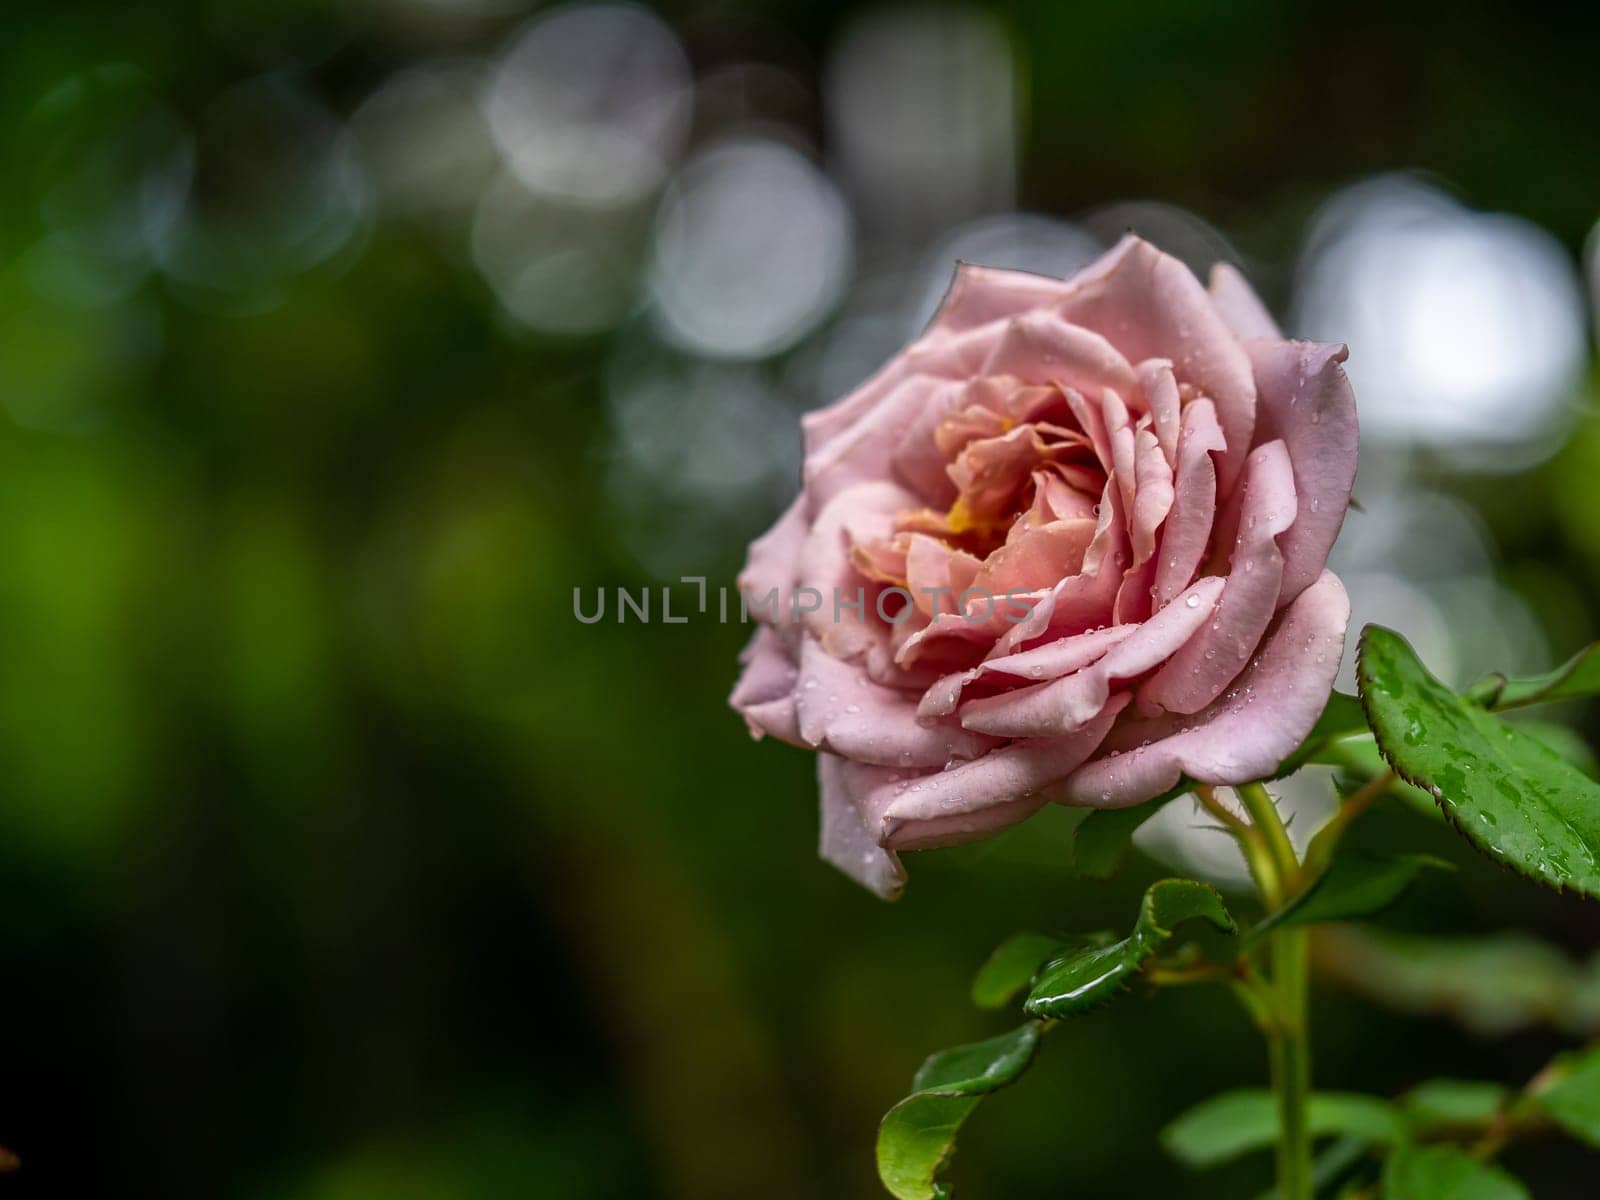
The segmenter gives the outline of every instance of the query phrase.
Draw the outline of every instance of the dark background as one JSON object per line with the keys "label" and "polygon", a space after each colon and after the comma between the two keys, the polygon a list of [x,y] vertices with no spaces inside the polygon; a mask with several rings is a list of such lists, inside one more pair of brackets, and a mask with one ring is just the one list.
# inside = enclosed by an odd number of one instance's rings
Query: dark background
{"label": "dark background", "polygon": [[[0,1193],[404,1200],[409,1197],[874,1197],[873,1129],[927,1051],[1002,1028],[966,1002],[970,971],[1013,928],[1120,928],[1161,866],[1142,856],[1111,886],[1075,882],[1065,868],[1072,815],[1054,811],[990,844],[912,857],[908,897],[886,907],[816,860],[813,763],[797,750],[752,742],[724,704],[745,630],[697,614],[685,625],[574,621],[572,590],[673,586],[675,611],[693,607],[689,574],[729,587],[745,547],[794,489],[798,413],[847,388],[913,331],[956,256],[1064,271],[1131,225],[1197,265],[1238,260],[1294,331],[1347,340],[1370,436],[1344,563],[1361,616],[1401,625],[1447,674],[1548,665],[1600,626],[1600,446],[1589,350],[1596,270],[1582,255],[1600,208],[1600,10],[1346,4],[1023,3],[951,7],[704,3],[593,12],[493,0],[214,0],[208,3],[10,5],[0,24],[0,1136],[23,1160]],[[1225,994],[1144,994],[1055,1033],[1034,1073],[971,1121],[953,1177],[973,1197],[1242,1196],[1266,1184],[1264,1160],[1189,1179],[1154,1148],[1163,1121],[1211,1092],[1264,1079],[1264,1052]],[[1502,1020],[1493,1034],[1322,986],[1315,1007],[1319,1083],[1391,1093],[1438,1073],[1519,1082],[1600,1020]],[[1458,859],[1384,918],[1391,928],[1446,933],[1523,930],[1584,959],[1600,935],[1595,908],[1497,873],[1427,820],[1396,806],[1359,830]],[[1589,1195],[1595,1159],[1552,1144],[1510,1154],[1541,1198]],[[1339,271],[1384,231],[1428,255],[1367,254],[1398,277]],[[1470,392],[1478,419],[1464,432],[1451,414]]]}

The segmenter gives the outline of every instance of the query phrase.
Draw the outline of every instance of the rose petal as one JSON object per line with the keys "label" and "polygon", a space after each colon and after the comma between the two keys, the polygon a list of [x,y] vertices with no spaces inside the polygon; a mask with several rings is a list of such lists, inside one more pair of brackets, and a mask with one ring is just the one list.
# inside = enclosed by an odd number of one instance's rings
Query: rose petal
{"label": "rose petal", "polygon": [[1261,402],[1261,438],[1281,438],[1286,444],[1293,467],[1298,506],[1296,521],[1278,541],[1284,560],[1281,605],[1318,578],[1343,523],[1357,469],[1359,434],[1355,399],[1341,364],[1348,355],[1345,346],[1285,341],[1252,343],[1247,347],[1254,365]]}
{"label": "rose petal", "polygon": [[1163,527],[1154,601],[1157,610],[1164,607],[1191,582],[1202,564],[1207,551],[1216,512],[1217,487],[1214,457],[1224,449],[1224,441],[1210,402],[1202,399],[1190,403],[1184,408],[1175,476],[1173,503]]}
{"label": "rose petal", "polygon": [[862,766],[825,753],[819,755],[817,769],[820,797],[820,821],[819,852],[821,857],[884,899],[895,899],[902,893],[906,875],[897,855],[882,848],[869,832],[864,809],[866,795],[883,769]]}
{"label": "rose petal", "polygon": [[1221,318],[1204,288],[1185,265],[1137,237],[1128,236],[1102,258],[1068,281],[1070,297],[1058,310],[1069,322],[1101,332],[1130,362],[1162,357],[1171,360],[1175,377],[1212,400],[1227,446],[1218,463],[1219,495],[1231,491],[1251,445],[1256,416],[1255,384],[1247,355]]}
{"label": "rose petal", "polygon": [[1022,271],[959,262],[947,291],[929,325],[929,331],[960,332],[1018,314],[1048,307],[1061,299],[1067,284],[1059,278]]}
{"label": "rose petal", "polygon": [[1135,481],[1131,538],[1135,566],[1144,563],[1155,552],[1157,531],[1166,519],[1175,499],[1173,473],[1161,449],[1156,434],[1149,429],[1142,429],[1135,436],[1133,459]]}
{"label": "rose petal", "polygon": [[[960,382],[915,375],[901,381],[855,423],[816,452],[807,454],[804,468],[805,490],[817,507],[827,504],[834,496],[858,484],[887,481],[894,475],[892,468],[896,454],[905,447],[914,427],[930,413],[940,418],[957,404],[965,388]],[[931,425],[924,437],[931,442]]]}
{"label": "rose petal", "polygon": [[[801,609],[800,622],[837,658],[848,659],[872,652],[875,666],[880,669],[889,662],[886,628],[876,617],[870,597],[865,597],[865,581],[853,563],[853,547],[889,539],[895,514],[916,502],[910,493],[890,482],[860,483],[836,496],[819,512],[800,550],[795,593],[780,596],[783,605],[791,611]],[[864,597],[862,614],[844,606]]]}
{"label": "rose petal", "polygon": [[1122,752],[1086,763],[1058,787],[1050,789],[1051,798],[1070,805],[1123,807],[1143,802],[1171,789],[1183,777],[1214,785],[1234,785],[1266,777],[1304,740],[1324,707],[1338,670],[1349,613],[1349,601],[1337,577],[1327,571],[1276,617],[1258,656],[1236,682],[1238,695],[1222,698],[1194,717],[1167,716],[1122,722],[1106,741],[1106,750]]}
{"label": "rose petal", "polygon": [[1125,513],[1132,514],[1136,482],[1135,451],[1136,435],[1130,423],[1128,409],[1115,392],[1107,390],[1102,393],[1102,411],[1112,452],[1113,476],[1117,481]]}
{"label": "rose petal", "polygon": [[884,839],[885,846],[894,851],[908,851],[939,848],[965,843],[995,834],[1030,817],[1048,802],[1042,795],[1026,795],[970,813],[960,813],[938,818],[897,821]]}
{"label": "rose petal", "polygon": [[[1076,633],[1113,623],[1115,599],[1129,560],[1128,535],[1118,486],[1109,480],[1101,495],[1097,527],[1078,574],[1062,580],[1051,592],[1049,628],[1066,633]],[[1006,652],[1021,643],[1014,639]]]}
{"label": "rose petal", "polygon": [[978,559],[935,538],[922,534],[911,534],[907,557],[907,586],[918,609],[932,618],[940,611],[955,612],[959,595],[972,584],[982,565]]}
{"label": "rose petal", "polygon": [[995,344],[981,371],[986,375],[1009,375],[1031,384],[1054,384],[1094,395],[1109,387],[1127,396],[1136,393],[1137,380],[1130,362],[1099,332],[1070,323],[1049,311],[1032,311],[1006,320],[1004,333]]}
{"label": "rose petal", "polygon": [[1275,541],[1295,520],[1296,504],[1293,472],[1284,443],[1275,441],[1257,448],[1248,459],[1242,497],[1240,532],[1225,585],[1211,620],[1138,690],[1140,709],[1150,714],[1159,708],[1178,713],[1195,713],[1215,699],[1250,659],[1278,606],[1284,560]]}
{"label": "rose petal", "polygon": [[1218,262],[1211,269],[1208,288],[1213,305],[1234,335],[1241,340],[1262,339],[1280,339],[1282,336],[1270,313],[1242,274],[1228,262]]}
{"label": "rose petal", "polygon": [[1026,530],[991,553],[976,576],[972,587],[996,599],[1009,593],[1049,588],[1058,581],[1078,574],[1096,534],[1097,522],[1084,519],[1069,519],[1052,522]]}
{"label": "rose petal", "polygon": [[802,745],[794,693],[798,675],[798,668],[784,639],[770,627],[762,625],[758,628],[740,656],[743,669],[729,700],[730,705],[743,716],[753,737],[758,739],[767,734],[794,745]]}
{"label": "rose petal", "polygon": [[1127,698],[1124,693],[1113,699],[1093,720],[1069,735],[1017,742],[950,769],[875,787],[870,804],[883,803],[883,837],[892,843],[904,822],[937,819],[977,812],[1033,795],[1065,778],[1097,749]]}
{"label": "rose petal", "polygon": [[802,417],[808,480],[814,459],[820,465],[834,465],[848,456],[848,447],[863,444],[875,452],[884,452],[883,438],[870,439],[857,427],[867,420],[882,428],[874,415],[892,393],[911,380],[921,378],[923,386],[940,382],[962,383],[973,378],[1005,330],[1004,322],[952,334],[941,332],[929,333],[893,357],[885,366],[846,397]]}
{"label": "rose petal", "polygon": [[1170,467],[1176,468],[1181,419],[1181,406],[1179,390],[1169,361],[1164,359],[1147,359],[1138,364],[1136,371],[1152,417],[1156,436]]}
{"label": "rose petal", "polygon": [[987,660],[975,668],[943,677],[925,691],[918,705],[918,716],[925,719],[947,715],[954,712],[966,687],[977,681],[996,676],[1031,682],[1057,678],[1087,666],[1135,631],[1135,626],[1111,626],[1103,629],[1054,640],[1028,650]]}
{"label": "rose petal", "polygon": [[967,702],[958,711],[961,724],[969,730],[1010,738],[1054,737],[1082,727],[1107,705],[1114,683],[1138,677],[1164,662],[1210,620],[1212,607],[1224,588],[1222,579],[1210,577],[1198,581],[1183,597],[1141,625],[1093,664],[1062,678]]}
{"label": "rose petal", "polygon": [[858,664],[835,659],[808,636],[802,644],[795,696],[800,737],[804,743],[857,761],[888,766],[937,767],[955,758],[972,759],[996,744],[992,739],[973,735],[951,722],[924,724],[917,720],[915,698],[909,693],[875,684],[864,676]]}
{"label": "rose petal", "polygon": [[780,598],[779,610],[780,624],[789,624],[788,599],[798,576],[800,555],[809,532],[806,495],[802,492],[788,507],[771,528],[752,543],[748,551],[746,562],[737,579],[737,589],[750,607],[757,607],[762,599],[774,593]]}

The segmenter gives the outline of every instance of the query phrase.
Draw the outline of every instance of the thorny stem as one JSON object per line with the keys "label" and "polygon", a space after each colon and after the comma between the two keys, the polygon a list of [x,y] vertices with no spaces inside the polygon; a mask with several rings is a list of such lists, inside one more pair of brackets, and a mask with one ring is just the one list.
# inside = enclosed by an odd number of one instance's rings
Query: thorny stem
{"label": "thorny stem", "polygon": [[1281,900],[1281,880],[1270,849],[1260,831],[1250,823],[1240,819],[1217,798],[1211,785],[1196,785],[1195,793],[1201,805],[1235,837],[1245,858],[1252,878],[1268,908],[1276,908]]}
{"label": "thorny stem", "polygon": [[[1311,1079],[1311,1062],[1307,1014],[1308,962],[1306,932],[1297,928],[1279,928],[1268,935],[1270,1019],[1265,1024],[1273,1088],[1280,1120],[1277,1153],[1278,1193],[1282,1200],[1311,1200],[1311,1146],[1307,1118]],[[1280,907],[1297,896],[1304,875],[1274,801],[1259,782],[1235,789],[1251,818],[1251,831],[1267,851],[1253,858],[1251,844],[1240,839],[1269,911]]]}
{"label": "thorny stem", "polygon": [[[1312,1069],[1308,1016],[1309,966],[1307,930],[1290,926],[1275,929],[1266,936],[1266,978],[1242,955],[1231,971],[1212,964],[1190,966],[1170,965],[1152,971],[1149,978],[1162,986],[1226,981],[1266,1037],[1280,1129],[1276,1153],[1279,1200],[1313,1200],[1308,1114]],[[1387,769],[1344,799],[1338,811],[1310,842],[1303,862],[1297,855],[1274,800],[1259,781],[1234,789],[1250,818],[1244,821],[1218,799],[1211,787],[1201,784],[1194,789],[1199,803],[1237,840],[1268,914],[1293,902],[1325,869],[1344,830],[1395,783],[1396,775]],[[1484,1133],[1480,1149],[1493,1154],[1503,1134],[1493,1126]]]}

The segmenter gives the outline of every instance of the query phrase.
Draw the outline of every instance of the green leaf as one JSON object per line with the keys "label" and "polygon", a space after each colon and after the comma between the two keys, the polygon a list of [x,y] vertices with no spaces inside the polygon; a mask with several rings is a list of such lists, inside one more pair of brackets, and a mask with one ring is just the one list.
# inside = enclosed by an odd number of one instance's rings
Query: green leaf
{"label": "green leaf", "polygon": [[1014,1081],[1030,1065],[1039,1041],[1040,1027],[1030,1021],[1014,1031],[980,1042],[937,1053],[925,1061],[913,1080],[913,1093],[892,1108],[880,1123],[877,1144],[877,1163],[880,1179],[896,1200],[936,1200],[949,1194],[936,1177],[952,1155],[961,1125],[985,1095]]}
{"label": "green leaf", "polygon": [[1046,963],[1035,979],[1024,1007],[1031,1016],[1057,1018],[1077,1015],[1090,1010],[1114,996],[1171,937],[1176,926],[1188,920],[1203,919],[1229,933],[1236,928],[1218,892],[1207,884],[1185,879],[1168,879],[1153,884],[1145,893],[1133,932],[1127,938],[1109,945],[1071,950]]}
{"label": "green leaf", "polygon": [[1347,739],[1368,735],[1368,726],[1364,711],[1357,697],[1336,691],[1331,693],[1327,705],[1305,740],[1280,766],[1273,778],[1282,777],[1310,762],[1342,764],[1338,746]]}
{"label": "green leaf", "polygon": [[946,1095],[984,1094],[1013,1081],[1030,1063],[1038,1044],[1039,1032],[1036,1022],[1027,1022],[1013,1031],[982,1041],[935,1053],[924,1062],[913,1078],[913,1091],[917,1093],[935,1092]]}
{"label": "green leaf", "polygon": [[1551,945],[1517,933],[1485,937],[1449,938],[1408,935],[1368,927],[1346,926],[1323,930],[1319,941],[1318,966],[1330,978],[1378,1003],[1407,1013],[1447,1015],[1477,1034],[1499,1036],[1542,1024],[1580,1036],[1600,1033],[1600,957],[1580,965]]}
{"label": "green leaf", "polygon": [[1152,800],[1125,808],[1092,810],[1079,824],[1073,836],[1072,868],[1075,873],[1086,878],[1107,879],[1121,867],[1134,832],[1168,803],[1192,790],[1194,785],[1191,781],[1181,780],[1176,786]]}
{"label": "green leaf", "polygon": [[1600,641],[1583,648],[1564,663],[1551,671],[1531,676],[1508,678],[1501,674],[1493,674],[1475,684],[1468,693],[1475,701],[1498,710],[1600,695]]}
{"label": "green leaf", "polygon": [[890,1194],[900,1200],[935,1200],[947,1194],[936,1178],[952,1156],[960,1127],[981,1101],[981,1096],[917,1095],[906,1098],[889,1111],[880,1123],[877,1145],[877,1166],[880,1179]]}
{"label": "green leaf", "polygon": [[1430,1130],[1485,1126],[1497,1116],[1509,1096],[1508,1089],[1498,1083],[1438,1078],[1419,1084],[1400,1099],[1403,1109],[1417,1128]]}
{"label": "green leaf", "polygon": [[1043,964],[1058,955],[1074,942],[1067,939],[1039,933],[1021,932],[1008,938],[993,952],[980,969],[972,984],[972,1000],[979,1008],[996,1009],[1003,1007],[1019,992],[1028,986]]}
{"label": "green leaf", "polygon": [[1520,1182],[1498,1167],[1479,1161],[1457,1147],[1447,1145],[1401,1146],[1389,1158],[1383,1177],[1385,1200],[1531,1200],[1530,1194]]}
{"label": "green leaf", "polygon": [[[1200,1103],[1169,1124],[1160,1135],[1162,1145],[1171,1156],[1190,1168],[1201,1169],[1217,1166],[1252,1151],[1270,1147],[1276,1143],[1280,1124],[1273,1093],[1258,1088],[1229,1091]],[[1314,1093],[1308,1101],[1307,1122],[1311,1136],[1339,1135],[1359,1139],[1365,1143],[1388,1144],[1404,1140],[1408,1132],[1404,1116],[1388,1101],[1359,1093]]]}
{"label": "green leaf", "polygon": [[1489,857],[1540,882],[1600,897],[1600,786],[1535,738],[1454,694],[1427,672],[1403,638],[1389,630],[1369,625],[1362,635],[1357,671],[1363,703],[1383,755],[1403,778],[1430,791],[1459,831]]}
{"label": "green leaf", "polygon": [[1430,867],[1454,869],[1448,862],[1426,855],[1380,857],[1357,852],[1347,852],[1337,857],[1323,873],[1290,904],[1268,916],[1249,930],[1244,940],[1248,945],[1272,929],[1357,918],[1378,912],[1396,899],[1421,870]]}
{"label": "green leaf", "polygon": [[1554,1083],[1536,1094],[1537,1103],[1569,1134],[1592,1145],[1600,1146],[1600,1048],[1592,1047],[1563,1060],[1560,1074]]}

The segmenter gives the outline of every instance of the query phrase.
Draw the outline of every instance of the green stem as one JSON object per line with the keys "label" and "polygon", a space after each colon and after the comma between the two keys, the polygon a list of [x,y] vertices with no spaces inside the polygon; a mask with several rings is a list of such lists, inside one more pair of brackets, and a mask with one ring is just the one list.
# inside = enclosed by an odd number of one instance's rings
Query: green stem
{"label": "green stem", "polygon": [[1272,1047],[1273,1083],[1280,1120],[1279,1196],[1284,1200],[1311,1200],[1311,1144],[1307,1114],[1311,1084],[1311,1060],[1307,1014],[1308,968],[1307,937],[1304,929],[1286,929],[1269,934],[1274,989],[1278,1008],[1276,1025],[1268,1037]]}
{"label": "green stem", "polygon": [[1275,803],[1262,784],[1258,782],[1239,786],[1236,790],[1250,817],[1253,825],[1265,842],[1277,869],[1279,886],[1286,893],[1292,891],[1298,882],[1299,862]]}
{"label": "green stem", "polygon": [[[1311,1200],[1311,1149],[1307,1115],[1311,1083],[1311,1064],[1307,1006],[1308,984],[1308,946],[1304,929],[1286,928],[1273,931],[1267,938],[1272,1009],[1267,1028],[1272,1084],[1278,1108],[1280,1134],[1277,1149],[1278,1196],[1283,1200]],[[1253,830],[1266,850],[1258,879],[1265,903],[1272,909],[1294,898],[1302,883],[1301,867],[1275,804],[1263,785],[1254,782],[1236,790],[1251,819]]]}

